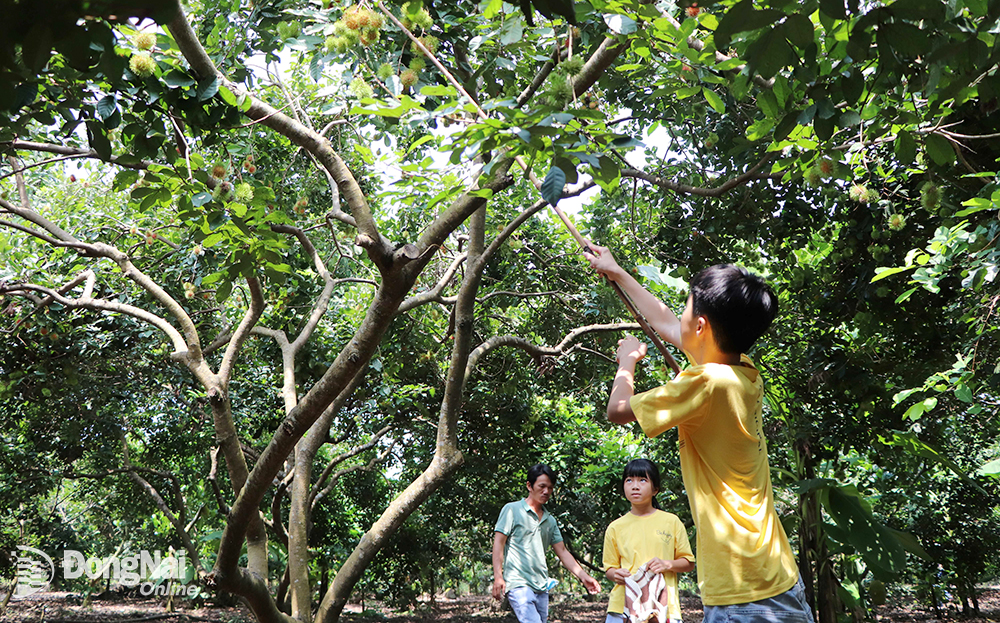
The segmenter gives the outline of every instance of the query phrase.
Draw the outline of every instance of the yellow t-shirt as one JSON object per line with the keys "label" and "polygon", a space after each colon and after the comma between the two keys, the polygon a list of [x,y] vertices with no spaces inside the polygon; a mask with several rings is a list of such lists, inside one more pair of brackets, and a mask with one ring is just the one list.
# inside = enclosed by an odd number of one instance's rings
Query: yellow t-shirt
{"label": "yellow t-shirt", "polygon": [[[655,557],[668,561],[684,557],[694,563],[694,556],[683,524],[677,516],[658,509],[655,513],[641,517],[629,513],[612,522],[605,531],[603,559],[603,569],[622,568],[633,574],[644,564]],[[681,619],[681,612],[677,586],[677,573],[667,572],[663,574],[669,593],[668,612],[670,619]],[[608,612],[622,614],[625,602],[625,586],[616,584],[610,594]]]}
{"label": "yellow t-shirt", "polygon": [[751,361],[744,354],[739,365],[709,364],[688,368],[667,384],[632,397],[630,405],[641,427],[648,436],[654,437],[673,427],[677,426],[682,474],[697,532],[698,580],[703,603],[714,606],[746,603],[775,596],[791,589],[799,577],[794,555],[774,507],[765,436],[762,429],[762,379]]}

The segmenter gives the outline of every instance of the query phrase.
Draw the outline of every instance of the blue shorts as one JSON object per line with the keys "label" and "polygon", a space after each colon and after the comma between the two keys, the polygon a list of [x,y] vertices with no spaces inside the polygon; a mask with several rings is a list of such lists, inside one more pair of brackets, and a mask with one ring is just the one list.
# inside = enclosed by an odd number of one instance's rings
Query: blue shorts
{"label": "blue shorts", "polygon": [[536,591],[526,586],[522,586],[507,591],[507,598],[519,623],[547,623],[549,595],[547,591]]}
{"label": "blue shorts", "polygon": [[787,591],[773,597],[748,603],[723,606],[704,606],[704,623],[814,623],[812,611],[805,597],[804,586],[800,577],[795,585]]}

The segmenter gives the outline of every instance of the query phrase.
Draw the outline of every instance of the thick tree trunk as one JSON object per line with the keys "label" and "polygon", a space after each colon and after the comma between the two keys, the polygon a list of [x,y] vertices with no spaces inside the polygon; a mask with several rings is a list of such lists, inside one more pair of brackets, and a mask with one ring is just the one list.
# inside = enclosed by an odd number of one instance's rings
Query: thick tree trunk
{"label": "thick tree trunk", "polygon": [[[208,389],[212,411],[217,442],[222,451],[235,495],[239,495],[246,483],[249,473],[248,467],[232,417],[231,405],[226,391],[221,388],[213,387]],[[259,513],[251,515],[246,535],[248,570],[257,575],[266,583],[268,578],[267,538],[264,524]]]}
{"label": "thick tree trunk", "polygon": [[468,256],[468,269],[459,292],[455,308],[455,338],[444,395],[439,415],[437,443],[434,458],[422,474],[395,499],[367,533],[338,572],[329,590],[324,596],[316,617],[317,623],[336,623],[353,588],[372,559],[410,514],[458,469],[464,459],[457,447],[457,422],[468,373],[467,367],[472,341],[475,300],[484,267],[485,205],[474,213],[470,220],[470,240]]}
{"label": "thick tree trunk", "polygon": [[447,456],[435,456],[428,468],[395,499],[366,533],[337,573],[319,608],[316,617],[317,623],[336,623],[354,587],[373,558],[406,519],[457,470],[463,461],[463,455],[457,450]]}
{"label": "thick tree trunk", "polygon": [[306,623],[311,623],[312,593],[309,580],[309,557],[308,526],[310,519],[310,487],[313,461],[315,453],[309,451],[305,438],[297,444],[294,454],[294,467],[295,475],[290,489],[291,499],[288,527],[288,556],[291,608],[291,616]]}

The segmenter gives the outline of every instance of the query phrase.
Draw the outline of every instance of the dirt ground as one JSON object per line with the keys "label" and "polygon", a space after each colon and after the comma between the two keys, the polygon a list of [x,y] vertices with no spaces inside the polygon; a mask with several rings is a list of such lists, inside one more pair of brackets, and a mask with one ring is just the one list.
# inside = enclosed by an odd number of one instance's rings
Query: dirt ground
{"label": "dirt ground", "polygon": [[[169,613],[161,601],[149,599],[116,598],[95,600],[88,606],[82,605],[78,596],[66,593],[41,593],[21,601],[11,601],[1,621],[15,623],[126,623],[207,621],[213,623],[252,623],[254,619],[245,607],[194,607],[188,602],[181,602],[175,611]],[[438,598],[433,607],[425,603],[414,610],[403,612],[386,609],[377,603],[351,604],[341,620],[351,623],[516,623],[511,613],[502,609],[488,597],[462,597],[457,599]],[[550,607],[549,623],[603,622],[606,603],[556,595]],[[1000,621],[1000,588],[982,589],[979,598],[981,616],[976,618],[963,618],[955,603],[942,611],[943,620],[982,623]],[[882,623],[937,623],[934,612],[911,603],[881,606],[876,614],[876,620]],[[684,623],[702,623],[701,604],[697,597],[681,596]]]}

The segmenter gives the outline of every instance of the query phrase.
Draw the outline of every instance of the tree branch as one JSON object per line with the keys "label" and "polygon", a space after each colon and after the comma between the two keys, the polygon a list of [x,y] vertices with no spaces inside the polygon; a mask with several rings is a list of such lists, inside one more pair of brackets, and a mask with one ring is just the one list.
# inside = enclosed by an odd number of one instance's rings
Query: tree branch
{"label": "tree branch", "polygon": [[246,95],[251,103],[246,115],[284,136],[314,156],[330,173],[347,202],[358,229],[358,244],[366,249],[374,264],[383,272],[391,267],[392,249],[383,243],[366,198],[345,162],[332,148],[328,140],[309,128],[257,98],[222,74],[208,55],[190,25],[178,1],[174,16],[169,23],[169,29],[183,55],[187,59],[196,75],[202,78],[214,76],[238,97]]}
{"label": "tree branch", "polygon": [[784,174],[761,174],[760,169],[777,155],[776,151],[764,156],[759,162],[746,172],[725,182],[719,186],[712,188],[697,187],[665,179],[639,170],[627,168],[621,170],[621,176],[641,179],[665,189],[673,191],[679,194],[688,194],[706,197],[721,197],[733,189],[754,180],[769,179],[781,179]]}
{"label": "tree branch", "polygon": [[510,346],[519,348],[531,356],[539,367],[545,370],[548,366],[544,365],[546,357],[557,358],[568,354],[570,346],[578,339],[584,335],[596,332],[611,332],[635,330],[640,328],[637,323],[615,323],[609,324],[590,325],[574,329],[567,334],[560,343],[553,347],[538,346],[523,338],[511,335],[496,336],[485,341],[470,354],[466,369],[466,375],[470,377],[482,357],[491,351],[502,346]]}
{"label": "tree branch", "polygon": [[369,449],[375,445],[388,431],[392,429],[392,424],[385,426],[373,435],[371,439],[366,443],[351,449],[331,458],[323,472],[312,487],[312,491],[310,495],[310,504],[313,509],[318,502],[318,498],[328,493],[329,487],[325,489],[320,494],[319,490],[330,477],[332,469],[344,461]]}

